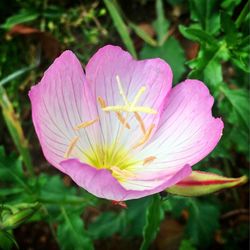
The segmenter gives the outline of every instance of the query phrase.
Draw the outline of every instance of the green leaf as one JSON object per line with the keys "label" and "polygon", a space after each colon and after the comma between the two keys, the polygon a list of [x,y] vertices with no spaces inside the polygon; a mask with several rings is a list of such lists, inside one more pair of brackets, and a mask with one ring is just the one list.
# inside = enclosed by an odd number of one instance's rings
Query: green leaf
{"label": "green leaf", "polygon": [[174,217],[175,218],[180,218],[182,211],[187,207],[188,201],[189,199],[185,197],[177,196],[172,196],[171,194],[170,198],[163,202],[163,205],[164,211],[170,212]]}
{"label": "green leaf", "polygon": [[165,19],[164,10],[164,6],[162,0],[156,0],[156,13],[157,17],[153,25],[156,31],[157,36],[158,44],[161,45],[163,44],[167,37],[167,32],[169,28],[169,22]]}
{"label": "green leaf", "polygon": [[223,86],[222,85],[221,90],[225,96],[231,104],[233,108],[238,114],[241,118],[247,128],[250,129],[250,123],[249,119],[250,115],[249,98],[247,91],[246,91],[243,89],[230,89],[225,86]]}
{"label": "green leaf", "polygon": [[61,207],[62,215],[61,223],[58,226],[57,232],[58,242],[60,246],[60,249],[65,250],[70,250],[68,249],[77,250],[94,250],[94,247],[92,242],[89,236],[84,228],[83,220],[81,218],[79,214],[73,213],[68,213],[64,207]]}
{"label": "green leaf", "polygon": [[237,53],[232,53],[232,55],[231,59],[233,64],[242,70],[247,73],[250,73],[249,63],[249,59],[248,57],[246,58],[240,56],[237,52],[238,51],[234,51]]}
{"label": "green leaf", "polygon": [[104,2],[109,12],[115,26],[124,44],[128,50],[133,56],[133,57],[137,58],[137,56],[132,39],[131,40],[130,35],[128,29],[119,12],[113,0],[104,0]]}
{"label": "green leaf", "polygon": [[183,240],[182,240],[180,245],[179,250],[196,250],[196,248],[195,248],[190,240],[185,239]]}
{"label": "green leaf", "polygon": [[18,250],[19,248],[17,242],[16,242],[14,237],[11,231],[11,230],[6,231],[4,230],[0,230],[0,248],[5,250],[9,250],[13,249],[14,244]]}
{"label": "green leaf", "polygon": [[[249,11],[250,1],[248,0],[245,4],[244,8],[243,8],[238,17],[235,23],[237,28],[239,28],[244,21],[247,21],[247,18],[249,18]],[[249,19],[247,23],[249,24]],[[249,28],[249,25],[248,26]]]}
{"label": "green leaf", "polygon": [[200,29],[188,28],[182,25],[179,25],[179,29],[183,36],[191,40],[196,41],[200,43],[206,43],[210,45],[210,46],[215,44],[217,43],[216,39],[207,32]]}
{"label": "green leaf", "polygon": [[146,222],[145,226],[143,230],[143,240],[140,250],[144,250],[148,249],[150,245],[155,238],[158,232],[160,224],[163,218],[163,210],[162,210],[160,197],[157,195],[156,195],[152,197],[152,199],[151,203],[150,203],[146,213]]}
{"label": "green leaf", "polygon": [[166,61],[171,67],[173,71],[174,81],[174,83],[176,83],[180,80],[182,76],[185,71],[185,65],[184,67],[185,62],[185,58],[184,51],[177,40],[176,40],[172,37],[171,37],[166,41],[165,41],[163,45],[158,47],[153,47],[145,44],[140,53],[140,57],[143,59],[150,58],[154,58],[158,57]]}
{"label": "green leaf", "polygon": [[197,245],[204,246],[208,246],[212,242],[212,238],[214,237],[215,230],[217,230],[219,226],[219,215],[220,215],[219,211],[218,206],[212,204],[208,202],[204,202],[197,199],[190,199],[189,202],[189,218],[186,229],[186,233],[194,244]]}
{"label": "green leaf", "polygon": [[129,201],[127,201],[128,210],[127,208],[126,212],[126,220],[127,224],[124,232],[122,235],[125,237],[141,237],[141,234],[143,230],[146,220],[146,212],[150,202],[151,202],[151,197],[146,197],[138,199]]}
{"label": "green leaf", "polygon": [[81,207],[88,205],[86,204],[91,204],[91,200],[86,197],[82,195],[77,196],[77,191],[75,187],[66,187],[61,177],[57,175],[55,176],[50,176],[43,174],[41,175],[40,175],[36,184],[36,189],[39,194],[38,199],[41,202],[45,204],[59,204],[64,205],[68,204],[72,206],[77,205]]}
{"label": "green leaf", "polygon": [[15,175],[17,179],[18,178],[22,178],[21,179],[24,177],[22,169],[22,162],[20,158],[13,154],[7,156],[4,151],[4,149],[1,145],[0,147],[0,177],[1,183],[6,182],[13,182],[15,179]]}
{"label": "green leaf", "polygon": [[231,130],[229,134],[229,137],[232,142],[236,148],[238,152],[240,152],[250,157],[249,152],[249,144],[248,140],[245,139],[248,138],[249,134],[247,129],[247,131],[234,126]]}
{"label": "green leaf", "polygon": [[13,27],[14,25],[18,24],[32,21],[36,20],[39,16],[39,13],[35,12],[37,11],[29,10],[22,10],[21,12],[8,18],[0,27],[8,30],[9,29]]}
{"label": "green leaf", "polygon": [[114,234],[121,231],[124,227],[125,222],[126,224],[126,219],[124,211],[122,211],[122,212],[118,214],[113,212],[105,212],[100,215],[95,221],[91,223],[88,229],[88,233],[95,239],[101,239],[110,237]]}
{"label": "green leaf", "polygon": [[210,87],[212,87],[213,93],[216,91],[222,82],[223,81],[222,66],[219,60],[213,59],[215,60],[211,60],[211,62],[205,67],[204,74],[203,79],[204,77],[204,82]]}

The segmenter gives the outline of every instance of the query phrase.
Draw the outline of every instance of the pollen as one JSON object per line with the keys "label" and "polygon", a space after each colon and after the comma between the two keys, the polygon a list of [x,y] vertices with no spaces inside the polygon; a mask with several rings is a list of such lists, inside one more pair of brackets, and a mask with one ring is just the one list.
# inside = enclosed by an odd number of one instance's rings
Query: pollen
{"label": "pollen", "polygon": [[145,165],[149,165],[151,163],[156,159],[158,159],[154,156],[150,156],[146,158],[145,158],[143,162],[144,167]]}
{"label": "pollen", "polygon": [[66,151],[64,155],[64,158],[68,158],[72,152],[77,143],[79,139],[78,135],[77,137],[74,137],[70,142]]}
{"label": "pollen", "polygon": [[155,126],[155,124],[151,124],[151,125],[144,136],[137,144],[133,146],[133,150],[134,149],[146,143],[150,137],[153,129]]}
{"label": "pollen", "polygon": [[95,123],[100,119],[98,118],[88,121],[82,123],[78,125],[73,129],[75,130],[79,130],[83,128],[85,128]]}
{"label": "pollen", "polygon": [[141,117],[138,112],[134,112],[135,117],[137,121],[138,121],[142,131],[145,136],[146,132],[146,131],[144,123]]}

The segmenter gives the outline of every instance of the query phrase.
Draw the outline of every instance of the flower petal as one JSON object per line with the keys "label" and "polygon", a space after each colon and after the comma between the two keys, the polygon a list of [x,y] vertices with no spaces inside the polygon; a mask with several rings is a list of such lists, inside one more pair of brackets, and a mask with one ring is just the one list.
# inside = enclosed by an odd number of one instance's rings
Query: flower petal
{"label": "flower petal", "polygon": [[86,80],[80,63],[71,51],[65,51],[59,58],[58,57],[45,73],[41,81],[29,91],[29,95],[32,106],[32,117],[36,132],[38,136],[44,154],[46,158],[51,164],[60,169],[59,163],[64,159],[64,155],[72,139],[80,137],[75,148],[72,151],[72,155],[80,159],[84,160],[84,155],[83,151],[90,148],[93,141],[98,140],[98,125],[94,125],[84,130],[75,131],[74,127],[82,122],[95,119],[97,115],[96,108],[90,93],[87,89]]}
{"label": "flower petal", "polygon": [[[129,102],[132,102],[140,89],[145,86],[147,90],[139,98],[137,105],[150,108],[159,111],[157,115],[153,114],[149,114],[141,112],[140,114],[146,129],[147,129],[153,124],[157,125],[165,98],[171,88],[172,80],[172,73],[169,65],[160,59],[154,59],[139,61],[134,60],[128,52],[123,51],[120,47],[108,45],[98,50],[98,51],[90,60],[86,67],[86,75],[87,81],[91,88],[93,94],[96,100],[100,97],[105,101],[107,106],[124,106],[125,103],[120,93],[117,77],[118,75],[125,94]],[[117,115],[114,111],[104,112],[99,105],[98,113],[100,117],[104,143],[110,145],[114,142],[115,138],[117,138],[122,126],[121,119],[118,119]],[[134,114],[130,114],[129,118],[127,119],[130,129],[123,129],[123,135],[120,139],[120,144],[130,146],[136,142],[142,137],[142,133],[138,132],[140,129],[140,125],[134,116]],[[126,116],[123,111],[123,119]]]}
{"label": "flower petal", "polygon": [[246,176],[244,176],[237,178],[229,178],[225,177],[212,173],[205,172],[199,171],[193,171],[192,174],[182,180],[176,184],[165,190],[167,191],[167,192],[178,195],[185,196],[198,196],[205,195],[218,191],[222,189],[235,187],[246,183],[248,180]]}
{"label": "flower petal", "polygon": [[195,80],[186,80],[186,81],[178,85],[171,90],[168,101],[162,113],[157,131],[150,141],[140,153],[140,157],[146,157],[152,155],[156,158],[150,165],[145,167],[141,166],[135,170],[137,173],[146,176],[155,172],[156,175],[166,171],[174,171],[174,169],[187,164],[191,166],[197,163],[211,152],[217,144],[222,134],[223,122],[218,118],[213,118],[211,111],[213,103],[213,98],[209,93],[208,89],[202,82]]}
{"label": "flower petal", "polygon": [[106,169],[96,169],[86,164],[82,163],[76,159],[70,159],[62,162],[60,164],[64,172],[71,177],[74,182],[94,195],[98,197],[107,199],[112,200],[121,201],[135,199],[150,195],[156,193],[160,192],[170,186],[173,185],[181,180],[190,173],[190,166],[185,166],[177,173],[170,178],[166,179],[162,184],[148,190],[144,190],[140,188],[140,190],[127,190],[112,176],[111,172]]}

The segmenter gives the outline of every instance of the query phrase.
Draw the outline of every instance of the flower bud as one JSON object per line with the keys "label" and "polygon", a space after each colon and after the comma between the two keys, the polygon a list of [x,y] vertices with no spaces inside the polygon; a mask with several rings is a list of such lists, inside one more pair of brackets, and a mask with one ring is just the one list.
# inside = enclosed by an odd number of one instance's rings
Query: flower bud
{"label": "flower bud", "polygon": [[244,176],[237,178],[229,178],[225,177],[212,173],[205,172],[199,171],[193,171],[190,175],[182,180],[176,184],[165,190],[168,192],[172,194],[184,196],[199,196],[209,194],[220,190],[225,188],[229,188],[236,187],[243,184],[247,182],[248,180],[246,176]]}

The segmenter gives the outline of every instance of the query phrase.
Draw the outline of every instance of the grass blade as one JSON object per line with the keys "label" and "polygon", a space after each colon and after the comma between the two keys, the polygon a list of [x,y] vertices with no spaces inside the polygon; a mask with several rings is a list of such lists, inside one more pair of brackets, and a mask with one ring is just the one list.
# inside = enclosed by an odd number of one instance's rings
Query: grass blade
{"label": "grass blade", "polygon": [[30,175],[33,176],[33,170],[30,153],[28,148],[28,144],[23,132],[20,121],[19,120],[17,116],[5,90],[1,85],[0,88],[0,105],[2,108],[2,114],[10,134],[15,145],[19,152],[22,157],[24,163]]}
{"label": "grass blade", "polygon": [[130,37],[127,25],[126,25],[118,11],[118,10],[113,0],[104,0],[104,2],[109,12],[115,26],[121,38],[129,52],[133,55],[134,58],[137,58],[137,56],[132,39]]}

